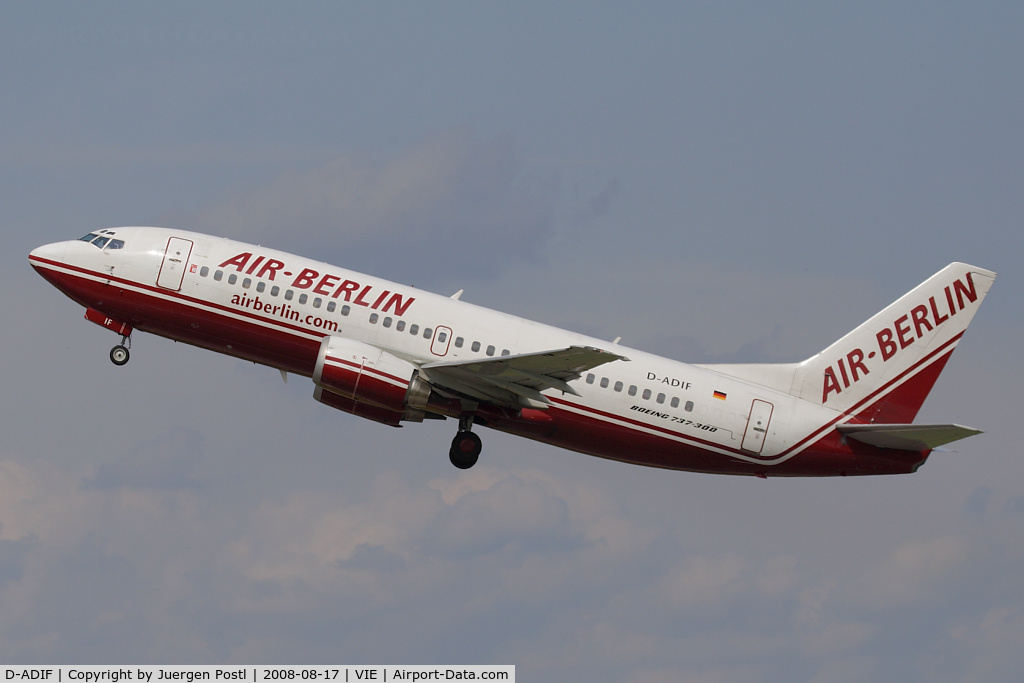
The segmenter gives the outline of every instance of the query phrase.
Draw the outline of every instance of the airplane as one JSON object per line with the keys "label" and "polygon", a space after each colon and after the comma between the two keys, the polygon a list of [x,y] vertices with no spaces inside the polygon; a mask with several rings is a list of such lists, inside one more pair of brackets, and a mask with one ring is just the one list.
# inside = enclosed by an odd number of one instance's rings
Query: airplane
{"label": "airplane", "polygon": [[451,418],[459,424],[448,453],[452,464],[463,470],[477,463],[483,444],[473,426],[487,427],[601,458],[666,469],[760,477],[876,475],[916,472],[935,448],[981,432],[959,424],[911,424],[994,281],[995,272],[953,262],[821,352],[801,362],[768,364],[687,364],[460,301],[461,292],[443,296],[269,248],[187,231],[146,226],[92,230],[80,239],[45,245],[30,252],[29,262],[42,277],[86,309],[84,317],[122,337],[109,353],[115,366],[128,363],[133,331],[139,330],[257,363],[313,379],[314,399],[330,407],[394,427],[406,422]]}

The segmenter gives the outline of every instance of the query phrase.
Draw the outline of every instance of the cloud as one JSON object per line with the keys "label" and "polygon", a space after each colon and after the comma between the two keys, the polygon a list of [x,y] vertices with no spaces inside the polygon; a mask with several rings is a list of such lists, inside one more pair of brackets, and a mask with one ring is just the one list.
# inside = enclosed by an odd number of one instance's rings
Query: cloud
{"label": "cloud", "polygon": [[970,654],[963,660],[963,670],[957,672],[964,681],[979,682],[997,680],[1015,680],[1024,665],[1024,607],[1019,602],[993,607],[987,610],[978,618],[958,626],[950,632],[956,648]]}
{"label": "cloud", "polygon": [[741,592],[745,586],[749,586],[747,576],[749,571],[744,562],[738,557],[709,558],[697,556],[685,559],[677,568],[672,570],[657,593],[670,604],[678,608],[687,608],[704,603],[714,603],[721,604]]}
{"label": "cloud", "polygon": [[83,486],[101,489],[121,488],[163,489],[192,488],[199,484],[193,472],[205,455],[203,441],[200,434],[190,429],[180,428],[139,444],[114,462],[100,465],[95,475],[84,482]]}
{"label": "cloud", "polygon": [[734,667],[718,667],[703,671],[688,671],[684,669],[650,669],[642,668],[632,671],[626,679],[626,683],[737,683],[754,682],[763,680],[762,672],[756,667],[752,666],[738,666]]}
{"label": "cloud", "polygon": [[554,229],[556,202],[560,194],[558,179],[531,173],[511,136],[501,136],[481,141],[465,130],[459,129],[425,138],[422,142],[384,159],[368,154],[347,154],[308,170],[286,172],[259,187],[237,191],[199,212],[190,221],[194,228],[250,242],[257,242],[388,276],[437,281],[444,274],[466,278],[488,277],[514,260],[535,258]]}
{"label": "cloud", "polygon": [[616,199],[622,191],[622,182],[617,178],[613,178],[599,191],[590,198],[583,207],[577,210],[572,219],[573,224],[588,224],[609,214]]}
{"label": "cloud", "polygon": [[555,496],[536,479],[508,476],[495,483],[486,490],[467,492],[444,510],[424,532],[422,539],[423,548],[450,556],[468,556],[481,554],[510,553],[520,556],[523,552],[542,553],[553,551],[570,552],[583,541],[582,537],[571,529],[569,508],[565,501]]}
{"label": "cloud", "polygon": [[881,561],[866,569],[862,575],[851,587],[851,599],[857,603],[888,607],[915,602],[932,596],[942,583],[949,580],[954,572],[963,565],[969,554],[969,543],[964,537],[945,535],[937,538],[915,540],[902,543]]}
{"label": "cloud", "polygon": [[2,524],[0,524],[0,589],[9,582],[19,580],[24,574],[28,552],[36,544],[36,539],[31,536],[17,540],[9,540],[2,538]]}

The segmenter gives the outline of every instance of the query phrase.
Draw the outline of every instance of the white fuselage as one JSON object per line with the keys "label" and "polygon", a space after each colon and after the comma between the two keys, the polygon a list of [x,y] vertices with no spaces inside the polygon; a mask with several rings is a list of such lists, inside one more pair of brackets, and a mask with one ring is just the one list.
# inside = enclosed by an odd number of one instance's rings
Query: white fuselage
{"label": "white fuselage", "polygon": [[[909,459],[874,453],[846,444],[834,427],[855,417],[782,391],[699,366],[690,365],[276,250],[191,232],[158,228],[119,228],[98,233],[124,243],[117,249],[77,240],[48,245],[32,252],[31,263],[45,277],[86,308],[132,327],[299,374],[312,377],[322,340],[329,335],[364,343],[399,358],[430,377],[430,364],[504,358],[573,347],[600,349],[620,358],[589,369],[567,382],[575,394],[554,388],[543,389],[543,403],[527,402],[515,409],[450,401],[437,411],[452,418],[472,404],[478,423],[602,457],[667,468],[739,474],[823,475],[913,471],[928,453]],[[449,399],[458,391],[441,391]]]}

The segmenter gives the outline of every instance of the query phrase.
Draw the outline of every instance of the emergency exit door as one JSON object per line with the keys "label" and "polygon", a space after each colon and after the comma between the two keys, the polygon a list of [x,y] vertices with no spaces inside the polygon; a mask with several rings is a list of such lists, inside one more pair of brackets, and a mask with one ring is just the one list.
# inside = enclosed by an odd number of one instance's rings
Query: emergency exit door
{"label": "emergency exit door", "polygon": [[762,451],[773,409],[773,405],[765,401],[754,399],[752,404],[741,446],[743,450],[753,453],[758,454]]}
{"label": "emergency exit door", "polygon": [[157,286],[175,291],[180,290],[187,262],[193,245],[193,241],[175,237],[171,237],[168,242],[157,279]]}

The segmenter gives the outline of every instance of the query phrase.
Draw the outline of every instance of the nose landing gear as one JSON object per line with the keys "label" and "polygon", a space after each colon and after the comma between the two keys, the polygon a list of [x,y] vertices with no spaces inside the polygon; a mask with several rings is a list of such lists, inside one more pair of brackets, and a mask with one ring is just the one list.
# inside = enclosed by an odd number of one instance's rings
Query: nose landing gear
{"label": "nose landing gear", "polygon": [[452,442],[450,450],[450,460],[454,466],[460,469],[468,469],[477,463],[482,448],[481,438],[471,431],[473,416],[468,415],[460,418],[459,430]]}
{"label": "nose landing gear", "polygon": [[104,313],[92,308],[87,308],[85,314],[87,320],[121,335],[121,343],[110,350],[110,359],[116,366],[121,366],[127,363],[130,357],[131,335],[134,328],[128,323],[109,317]]}
{"label": "nose landing gear", "polygon": [[111,350],[109,355],[112,362],[118,366],[123,366],[130,360],[130,354],[129,350],[130,346],[130,336],[126,335],[122,337],[121,344],[114,346]]}

